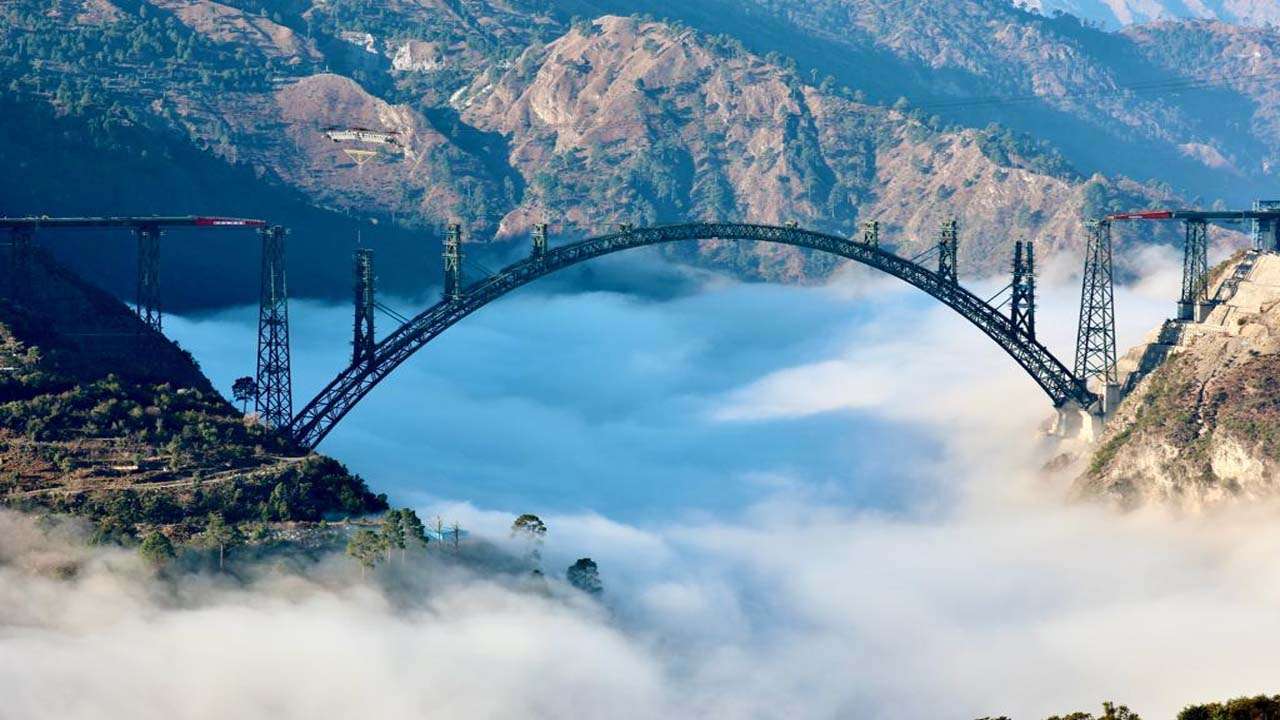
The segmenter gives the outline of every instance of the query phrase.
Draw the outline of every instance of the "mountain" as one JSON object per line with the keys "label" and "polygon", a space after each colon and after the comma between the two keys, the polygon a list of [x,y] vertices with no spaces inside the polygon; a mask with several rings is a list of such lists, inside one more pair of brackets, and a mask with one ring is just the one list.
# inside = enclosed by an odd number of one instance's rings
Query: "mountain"
{"label": "mountain", "polygon": [[1214,296],[1222,302],[1203,323],[1166,323],[1121,360],[1122,380],[1133,386],[1132,393],[1123,401],[1092,454],[1088,470],[1076,483],[1075,492],[1083,497],[1101,497],[1128,508],[1156,502],[1195,511],[1236,498],[1256,500],[1280,495],[1280,387],[1276,380],[1280,367],[1280,255],[1243,252],[1213,271]]}
{"label": "mountain", "polygon": [[[1267,73],[1242,79],[1225,70],[1233,61],[1232,50],[1222,49],[1220,64],[1186,62],[1188,56],[1213,54],[1184,41],[1183,26],[1196,27],[1201,23],[1169,24],[1138,34],[1109,32],[1084,24],[1075,16],[1046,17],[1000,0],[821,0],[806,2],[750,0],[709,0],[694,10],[673,10],[664,2],[645,3],[652,12],[678,13],[705,32],[731,32],[755,52],[773,51],[797,59],[802,74],[831,75],[839,83],[865,91],[872,101],[888,105],[900,98],[948,123],[980,128],[994,122],[1052,143],[1079,171],[1165,182],[1206,204],[1218,199],[1237,205],[1276,192],[1276,147],[1268,130],[1249,122],[1255,113],[1267,111],[1280,77]],[[1259,44],[1258,63],[1271,63],[1280,34],[1273,28],[1250,28]],[[614,10],[630,2],[601,0],[589,4]]]}
{"label": "mountain", "polygon": [[[790,222],[848,235],[864,220],[880,219],[888,242],[910,252],[931,243],[943,218],[961,219],[963,273],[1003,272],[1013,238],[1033,238],[1049,253],[1078,248],[1081,221],[1106,210],[1198,202],[1195,195],[1241,203],[1263,193],[1275,176],[1273,83],[1238,78],[1236,72],[1263,72],[1274,63],[1270,31],[1173,23],[1117,34],[1015,8],[999,0],[783,0],[716,0],[679,4],[654,0],[286,0],[59,0],[53,4],[25,1],[0,5],[0,79],[8,88],[0,158],[20,170],[0,180],[7,213],[205,212],[266,217],[294,228],[292,284],[298,294],[343,297],[355,236],[378,249],[384,291],[417,294],[439,277],[434,241],[444,222],[459,219],[489,265],[522,253],[529,224],[547,218],[560,238],[600,233],[621,223],[721,218]],[[198,292],[171,284],[176,306],[251,300],[255,247],[247,243],[205,254],[171,250],[165,265],[175,273],[214,272],[227,281]],[[831,272],[830,262],[795,252],[710,244],[672,256],[750,277],[812,282]],[[59,240],[74,267],[106,269],[111,290],[128,293],[132,274],[119,247]],[[324,131],[336,127],[368,127],[395,139],[376,148],[333,140]],[[76,170],[92,157],[107,184]]]}
{"label": "mountain", "polygon": [[0,504],[23,509],[72,513],[93,519],[103,536],[132,537],[160,525],[177,539],[202,524],[209,512],[220,512],[228,522],[316,521],[331,515],[361,515],[386,508],[385,499],[370,492],[361,479],[327,456],[300,456],[288,440],[239,413],[214,390],[189,354],[142,324],[130,310],[104,292],[89,285],[40,253],[32,260],[30,281],[19,294],[7,288],[0,310]]}
{"label": "mountain", "polygon": [[1206,19],[1238,24],[1261,25],[1280,22],[1280,6],[1270,0],[1026,0],[1022,4],[1047,14],[1058,12],[1070,13],[1080,18],[1100,23],[1105,27],[1115,27],[1174,19]]}

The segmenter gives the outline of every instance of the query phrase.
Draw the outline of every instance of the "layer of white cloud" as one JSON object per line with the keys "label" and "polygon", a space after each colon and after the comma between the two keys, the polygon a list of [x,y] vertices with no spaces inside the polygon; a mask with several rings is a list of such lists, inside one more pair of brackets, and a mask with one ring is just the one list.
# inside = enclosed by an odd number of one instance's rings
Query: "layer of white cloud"
{"label": "layer of white cloud", "polygon": [[[43,718],[585,717],[830,718],[1043,717],[1121,699],[1150,718],[1171,718],[1185,703],[1276,690],[1280,634],[1280,539],[1273,508],[1233,509],[1198,518],[1174,518],[1155,511],[1119,516],[1101,507],[1064,505],[1061,486],[1035,473],[1046,452],[1033,439],[1048,405],[1033,383],[976,331],[946,311],[896,293],[869,298],[844,289],[737,287],[654,304],[603,296],[531,299],[474,319],[481,324],[430,359],[411,363],[394,391],[476,428],[495,421],[497,435],[454,450],[462,461],[515,485],[525,482],[517,458],[509,469],[493,459],[516,432],[492,414],[469,415],[468,402],[518,414],[531,438],[545,442],[550,429],[577,428],[581,453],[600,441],[629,482],[648,477],[635,496],[661,500],[682,452],[697,460],[681,479],[705,474],[717,457],[703,446],[736,437],[737,481],[755,489],[738,507],[688,510],[675,499],[639,520],[586,501],[547,503],[546,569],[553,578],[586,554],[599,561],[607,593],[599,607],[554,582],[548,596],[509,580],[431,562],[413,571],[378,570],[385,587],[360,583],[356,569],[339,557],[301,573],[265,568],[245,587],[203,576],[172,583],[148,580],[131,555],[43,541],[25,521],[0,516],[0,717]],[[814,431],[858,432],[870,423],[907,433],[906,442],[882,446],[882,462],[929,479],[936,492],[910,495],[906,506],[848,502],[828,491],[834,476],[824,464],[770,463],[779,456],[753,447],[764,437],[801,446]],[[419,513],[457,519],[478,537],[502,541],[513,513],[524,511],[557,476],[531,478],[508,502],[488,487],[476,496],[440,493],[429,480],[435,456],[420,457],[424,477]],[[378,483],[377,454],[398,453],[437,429],[436,414],[381,405],[353,421],[343,448],[371,442],[360,468]],[[1157,253],[1152,278],[1120,293],[1121,345],[1132,343],[1171,308],[1177,277]],[[1046,288],[1040,330],[1052,348],[1071,348],[1077,285]],[[200,353],[203,336],[246,332],[239,317],[175,324],[218,375],[231,376],[230,360]],[[69,580],[49,571],[67,553],[88,563]],[[443,381],[469,356],[486,380]],[[661,417],[677,411],[680,434],[661,432]],[[303,330],[304,353],[324,345]],[[339,310],[316,320],[341,329]],[[546,452],[557,457],[578,449],[554,443]],[[761,427],[770,434],[737,436],[725,432]],[[617,369],[612,375],[590,371],[598,361]],[[520,344],[526,330],[545,340]],[[304,384],[322,373],[303,369]]]}

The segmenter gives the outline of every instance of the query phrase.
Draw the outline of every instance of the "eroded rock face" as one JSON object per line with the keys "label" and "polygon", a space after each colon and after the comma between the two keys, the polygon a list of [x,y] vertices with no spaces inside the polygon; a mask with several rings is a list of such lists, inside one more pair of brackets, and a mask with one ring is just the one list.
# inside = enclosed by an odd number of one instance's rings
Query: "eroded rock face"
{"label": "eroded rock face", "polygon": [[[905,251],[935,243],[940,223],[954,216],[960,221],[962,270],[972,273],[1004,270],[1014,235],[1036,239],[1047,252],[1078,241],[1086,181],[997,163],[984,151],[981,131],[940,131],[894,110],[863,104],[840,93],[801,82],[794,74],[749,52],[713,45],[662,23],[607,16],[572,31],[544,47],[530,49],[510,67],[484,75],[453,100],[465,120],[480,129],[509,138],[509,162],[529,183],[522,203],[503,218],[499,234],[519,234],[546,215],[576,226],[605,228],[615,223],[730,218],[777,224],[791,221],[839,234],[855,233],[858,220],[879,219],[887,240]],[[708,242],[701,247],[704,257],[745,266],[772,279],[799,280],[823,276],[828,268],[792,249],[758,248],[750,261],[736,245]]]}
{"label": "eroded rock face", "polygon": [[[1181,323],[1169,359],[1140,381],[1120,408],[1095,450],[1088,471],[1076,482],[1075,491],[1082,497],[1102,497],[1128,508],[1157,502],[1193,512],[1234,499],[1253,500],[1280,495],[1280,255],[1240,254],[1216,271],[1216,296],[1222,300],[1202,324]],[[1128,367],[1135,368],[1169,327],[1154,332],[1149,344],[1136,348],[1126,357]]]}
{"label": "eroded rock face", "polygon": [[282,59],[292,63],[321,60],[322,56],[310,40],[300,37],[291,29],[264,17],[249,14],[237,8],[208,0],[150,0],[151,4],[170,12],[184,24],[205,37],[216,42],[254,47],[266,57]]}

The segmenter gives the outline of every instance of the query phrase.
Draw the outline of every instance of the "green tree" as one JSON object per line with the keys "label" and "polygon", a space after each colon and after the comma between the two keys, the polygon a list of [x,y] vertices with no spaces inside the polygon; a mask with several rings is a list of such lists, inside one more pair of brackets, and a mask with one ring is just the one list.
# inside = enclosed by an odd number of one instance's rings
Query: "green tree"
{"label": "green tree", "polygon": [[566,575],[567,581],[574,587],[590,595],[597,597],[603,593],[603,586],[599,574],[597,565],[591,558],[581,558],[568,568]]}
{"label": "green tree", "polygon": [[1054,716],[1046,720],[1141,720],[1140,716],[1125,706],[1115,704],[1111,702],[1103,702],[1104,713],[1100,716],[1095,716],[1091,714],[1082,712],[1073,713],[1063,716]]}
{"label": "green tree", "polygon": [[256,398],[257,392],[257,384],[253,377],[245,376],[235,380],[232,387],[233,396],[236,401],[241,403],[242,413],[247,413],[247,404]]}
{"label": "green tree", "polygon": [[511,530],[513,537],[527,537],[540,539],[544,537],[547,531],[546,525],[538,516],[531,514],[522,514],[513,522]]}
{"label": "green tree", "polygon": [[512,523],[511,536],[524,542],[527,549],[527,558],[534,571],[540,574],[541,549],[547,530],[547,526],[538,516],[531,514],[522,514]]}
{"label": "green tree", "polygon": [[1280,720],[1280,695],[1271,697],[1263,696],[1238,698],[1222,703],[1214,703],[1187,707],[1179,713],[1176,720]]}
{"label": "green tree", "polygon": [[383,551],[383,544],[380,536],[369,530],[362,529],[358,531],[349,539],[346,549],[347,554],[358,561],[361,567],[361,578],[365,577],[367,571],[375,567]]}
{"label": "green tree", "polygon": [[407,508],[401,510],[401,520],[407,540],[419,544],[425,549],[429,543],[429,538],[426,532],[425,526],[414,510]]}
{"label": "green tree", "polygon": [[154,531],[145,537],[139,548],[139,554],[146,562],[154,568],[161,568],[176,556],[174,548],[169,538],[159,531]]}
{"label": "green tree", "polygon": [[237,527],[226,523],[221,513],[214,512],[209,515],[205,529],[199,536],[199,540],[205,547],[218,548],[219,566],[221,572],[224,568],[225,553],[227,549],[243,542],[243,537]]}
{"label": "green tree", "polygon": [[396,549],[401,550],[401,557],[403,561],[406,544],[406,534],[400,510],[393,509],[384,514],[379,534],[380,539],[385,549],[387,560],[390,561],[392,551]]}
{"label": "green tree", "polygon": [[90,543],[94,545],[123,544],[133,538],[133,528],[114,515],[107,515],[98,521],[90,538]]}

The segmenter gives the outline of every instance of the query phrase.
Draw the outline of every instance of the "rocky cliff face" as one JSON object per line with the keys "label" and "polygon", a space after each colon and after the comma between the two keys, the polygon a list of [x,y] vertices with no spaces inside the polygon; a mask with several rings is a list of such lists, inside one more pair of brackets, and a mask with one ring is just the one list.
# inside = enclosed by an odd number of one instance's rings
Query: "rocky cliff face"
{"label": "rocky cliff face", "polygon": [[[454,99],[464,120],[480,129],[510,138],[510,165],[531,182],[520,203],[503,218],[500,233],[519,234],[541,218],[563,219],[569,226],[606,228],[610,223],[739,218],[778,224],[791,221],[848,235],[860,219],[879,219],[888,240],[909,251],[933,243],[942,220],[958,216],[963,229],[962,258],[969,273],[1002,269],[1013,233],[1039,239],[1049,252],[1073,243],[1086,202],[1086,181],[1064,166],[1056,172],[1029,169],[1027,159],[1002,148],[989,132],[938,127],[895,110],[872,106],[841,93],[802,82],[794,73],[735,47],[699,39],[665,24],[608,16],[575,29],[545,47],[528,50],[511,68],[483,76]],[[822,261],[791,251],[763,247],[749,264],[761,276],[797,280],[823,275]],[[703,249],[709,256],[738,264],[737,249],[709,242]]]}
{"label": "rocky cliff face", "polygon": [[1280,495],[1280,256],[1243,253],[1216,270],[1214,294],[1222,302],[1203,323],[1168,323],[1127,355],[1121,368],[1129,372],[1149,369],[1120,407],[1094,451],[1087,471],[1075,484],[1078,495],[1105,498],[1127,508],[1156,502],[1192,511],[1233,499],[1260,499]]}

